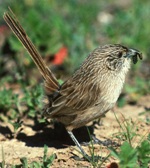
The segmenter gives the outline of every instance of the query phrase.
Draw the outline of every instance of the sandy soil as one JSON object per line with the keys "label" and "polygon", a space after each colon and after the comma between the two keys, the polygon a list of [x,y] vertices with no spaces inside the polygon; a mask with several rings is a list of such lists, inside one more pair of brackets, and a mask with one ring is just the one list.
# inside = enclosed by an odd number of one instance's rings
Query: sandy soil
{"label": "sandy soil", "polygon": [[[74,168],[77,167],[92,167],[91,164],[86,161],[80,161],[74,160],[73,156],[77,156],[81,157],[81,156],[63,127],[57,123],[49,125],[50,126],[37,125],[31,120],[24,120],[23,123],[23,129],[17,137],[16,139],[9,138],[10,131],[12,128],[11,124],[7,123],[1,123],[0,130],[0,148],[3,147],[5,162],[7,164],[20,164],[20,158],[25,156],[30,164],[33,161],[38,161],[42,160],[43,154],[43,148],[44,144],[48,145],[48,156],[54,153],[56,154],[56,158],[53,163],[52,167],[54,168],[61,167],[65,168],[70,167]],[[103,140],[110,139],[120,144],[119,140],[115,138],[116,134],[121,131],[118,123],[115,117],[114,112],[121,123],[127,119],[134,125],[138,127],[138,133],[141,135],[136,137],[134,141],[135,146],[141,136],[147,135],[150,131],[149,126],[146,122],[146,117],[150,117],[150,116],[146,115],[138,115],[142,112],[145,111],[145,107],[150,108],[150,96],[142,97],[137,105],[127,105],[122,108],[115,107],[112,111],[108,112],[104,118],[98,123],[93,126],[92,127],[90,122],[88,125],[90,132],[96,136],[99,139]],[[85,127],[73,131],[80,143],[87,141],[89,141],[89,136]],[[105,158],[109,152],[106,147],[96,144],[94,146],[96,155],[104,156]],[[105,163],[103,167],[105,167],[115,159],[111,158]],[[83,146],[84,150],[89,153],[89,146]],[[0,163],[2,160],[2,154],[0,154]]]}

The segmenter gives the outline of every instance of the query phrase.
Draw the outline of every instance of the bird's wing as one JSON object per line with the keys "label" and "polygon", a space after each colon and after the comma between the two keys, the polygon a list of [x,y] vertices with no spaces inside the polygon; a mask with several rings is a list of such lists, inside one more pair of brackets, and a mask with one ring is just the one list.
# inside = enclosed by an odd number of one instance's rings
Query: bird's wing
{"label": "bird's wing", "polygon": [[[95,105],[96,104],[100,94],[100,89],[98,85],[94,83],[94,80],[88,80],[90,79],[80,77],[80,79],[76,80],[78,79],[71,78],[68,80],[61,86],[60,91],[60,95],[53,101],[52,106],[49,110],[50,110],[49,113],[51,116],[58,116],[63,114],[64,115],[72,115],[76,114],[80,111],[86,110],[86,109]],[[78,74],[79,76],[82,74]]]}

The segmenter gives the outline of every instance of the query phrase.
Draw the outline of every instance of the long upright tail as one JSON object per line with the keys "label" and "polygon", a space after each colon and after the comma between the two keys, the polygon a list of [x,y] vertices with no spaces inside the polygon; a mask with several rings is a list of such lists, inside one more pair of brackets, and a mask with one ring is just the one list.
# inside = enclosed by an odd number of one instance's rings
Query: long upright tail
{"label": "long upright tail", "polygon": [[47,94],[51,94],[56,91],[58,90],[59,86],[58,82],[54,75],[51,71],[46,65],[43,60],[41,56],[28,36],[23,28],[20,24],[15,15],[10,8],[10,12],[8,12],[4,13],[4,19],[13,32],[23,45],[28,52],[31,57],[37,66],[45,81],[45,86],[46,92]]}

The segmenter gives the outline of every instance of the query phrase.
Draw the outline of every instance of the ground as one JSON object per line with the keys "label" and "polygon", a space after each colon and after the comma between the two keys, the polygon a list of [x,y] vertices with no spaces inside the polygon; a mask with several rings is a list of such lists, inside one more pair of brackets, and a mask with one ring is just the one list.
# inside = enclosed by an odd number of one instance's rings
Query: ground
{"label": "ground", "polygon": [[[44,144],[48,145],[48,151],[47,155],[56,154],[56,158],[53,162],[51,167],[55,168],[60,167],[68,168],[66,167],[92,167],[90,162],[84,161],[77,161],[72,157],[76,155],[82,157],[79,153],[77,148],[74,145],[70,138],[65,131],[63,127],[58,124],[54,123],[44,128],[40,125],[36,126],[33,120],[25,119],[23,122],[23,129],[16,139],[9,138],[9,132],[12,128],[11,129],[12,125],[8,123],[1,123],[0,134],[1,147],[3,147],[5,163],[8,164],[20,164],[20,158],[25,157],[27,158],[29,163],[33,161],[37,161],[42,160],[43,154],[43,148]],[[145,107],[150,108],[150,96],[145,96],[140,98],[140,99],[136,105],[126,105],[121,108],[115,107],[112,111],[108,112],[104,118],[100,122],[100,124],[96,123],[94,126],[90,126],[91,123],[88,124],[90,132],[96,136],[97,138],[102,140],[111,139],[115,140],[116,142],[120,144],[119,140],[114,138],[117,133],[122,131],[116,119],[116,115],[121,124],[127,119],[129,119],[133,125],[137,127],[137,131],[140,136],[136,136],[134,141],[135,145],[139,142],[140,138],[145,137],[150,133],[149,126],[146,122],[146,115],[138,115],[145,111]],[[74,131],[74,133],[81,143],[84,141],[88,141],[89,137],[85,126],[82,128]],[[96,144],[94,146],[95,152],[94,150],[95,155],[107,156],[109,152],[105,147]],[[111,161],[115,161],[114,158],[111,158],[104,163],[102,167],[106,167]],[[83,146],[84,150],[89,154],[89,149],[87,146]],[[0,163],[2,160],[2,155],[0,155]]]}

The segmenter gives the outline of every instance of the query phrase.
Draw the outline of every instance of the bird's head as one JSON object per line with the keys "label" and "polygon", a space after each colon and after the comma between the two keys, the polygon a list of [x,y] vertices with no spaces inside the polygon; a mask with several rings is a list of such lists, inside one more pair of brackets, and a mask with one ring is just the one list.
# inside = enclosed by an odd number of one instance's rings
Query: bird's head
{"label": "bird's head", "polygon": [[129,48],[126,47],[119,44],[110,45],[112,44],[108,45],[105,45],[101,47],[101,52],[103,53],[106,60],[106,64],[108,68],[108,69],[113,70],[120,70],[121,68],[129,65],[131,61],[132,60],[134,64],[136,64],[138,60],[139,59],[137,58],[142,59],[142,53],[139,51],[135,49]]}

